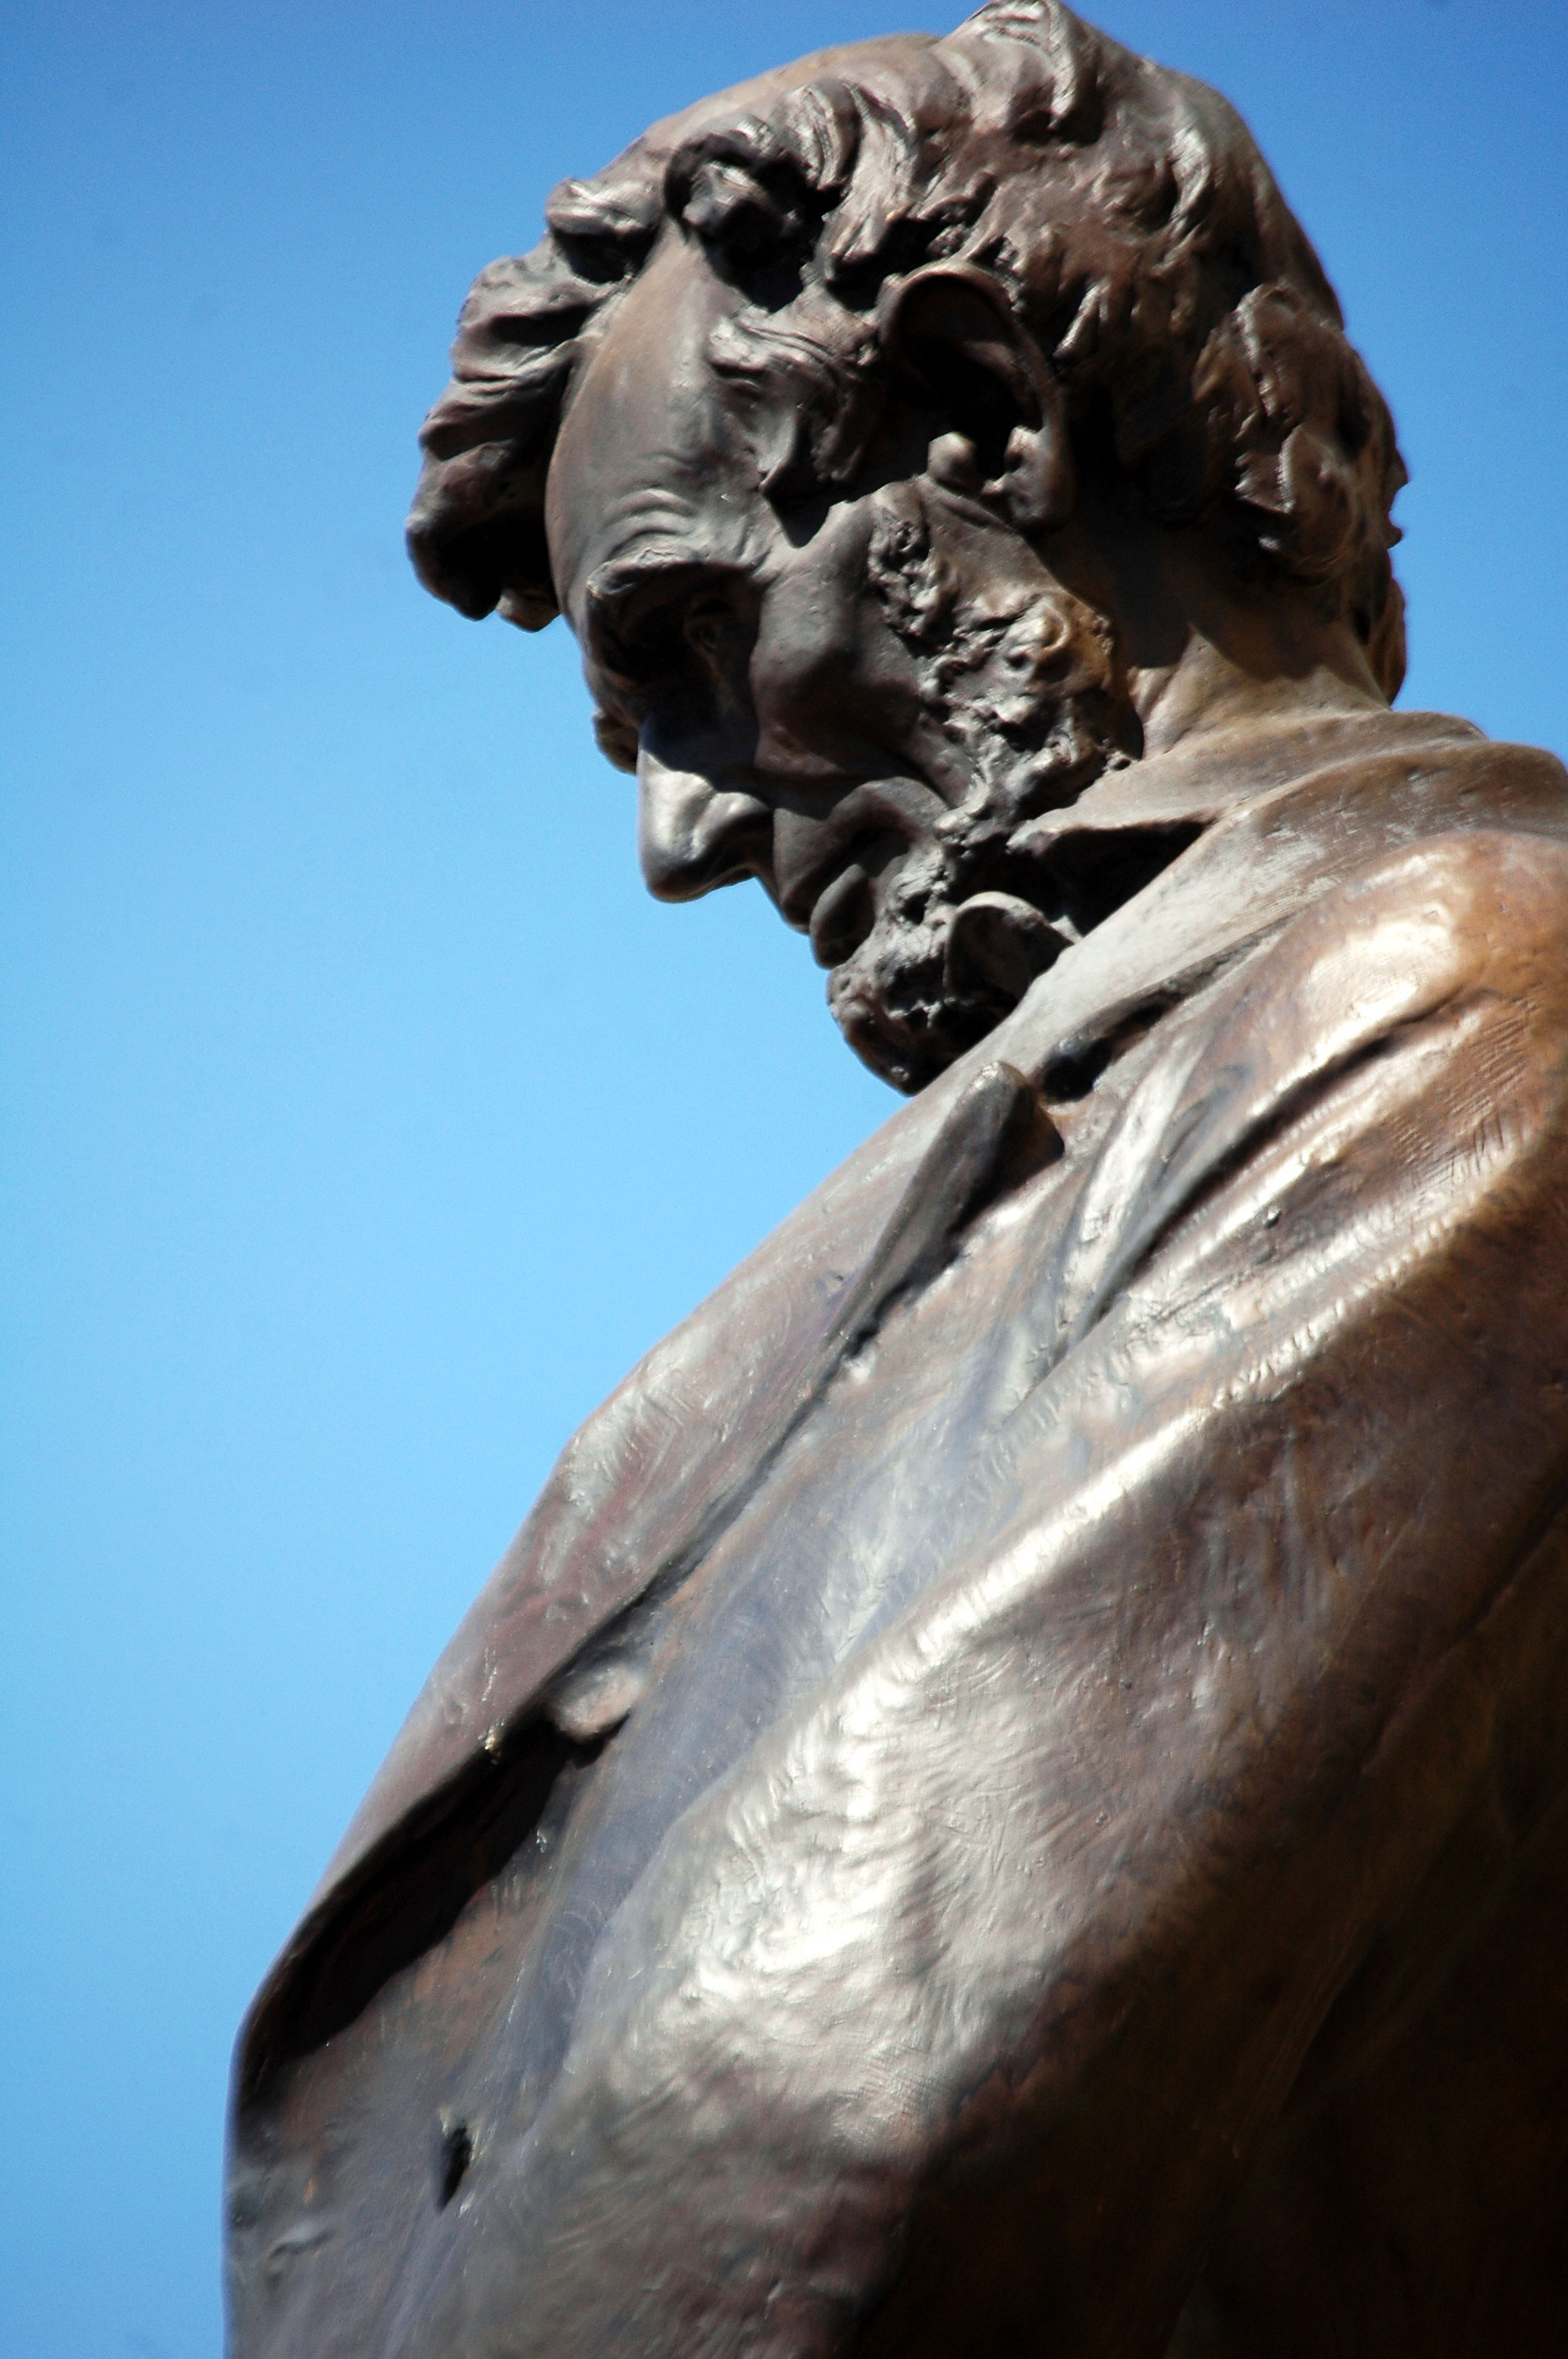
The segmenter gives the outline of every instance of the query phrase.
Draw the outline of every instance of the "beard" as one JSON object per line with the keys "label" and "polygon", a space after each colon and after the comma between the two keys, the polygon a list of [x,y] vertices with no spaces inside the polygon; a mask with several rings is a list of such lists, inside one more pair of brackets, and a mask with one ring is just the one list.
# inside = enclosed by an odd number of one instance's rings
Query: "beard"
{"label": "beard", "polygon": [[924,844],[903,856],[886,875],[871,928],[860,944],[831,972],[827,986],[828,1006],[849,1045],[869,1068],[904,1094],[918,1092],[985,1037],[1021,1002],[1032,984],[1077,936],[1070,919],[1045,917],[1043,876],[1014,879],[1033,891],[1003,891],[991,882],[1000,866],[984,843],[966,843],[956,829],[957,842]]}
{"label": "beard", "polygon": [[[829,973],[828,1006],[849,1046],[874,1073],[905,1094],[918,1091],[987,1035],[1017,1002],[988,985],[983,976],[968,982],[951,971],[948,954],[957,913],[968,901],[961,882],[961,863],[946,847],[924,846],[904,856],[889,880],[871,930],[859,947]],[[1065,942],[1046,926],[1053,938],[1036,972],[1043,972]]]}
{"label": "beard", "polygon": [[1141,733],[1119,678],[1111,633],[1104,617],[1041,571],[1026,594],[1005,602],[965,597],[935,552],[926,522],[903,492],[871,546],[869,571],[890,625],[920,663],[923,704],[962,758],[971,787],[928,834],[891,859],[873,889],[874,915],[863,940],[831,971],[828,1005],[849,1044],[872,1071],[905,1094],[920,1090],[989,1033],[1083,929],[1084,909],[1029,833],[1044,814],[1072,803],[1108,767],[1125,765],[1139,749]]}

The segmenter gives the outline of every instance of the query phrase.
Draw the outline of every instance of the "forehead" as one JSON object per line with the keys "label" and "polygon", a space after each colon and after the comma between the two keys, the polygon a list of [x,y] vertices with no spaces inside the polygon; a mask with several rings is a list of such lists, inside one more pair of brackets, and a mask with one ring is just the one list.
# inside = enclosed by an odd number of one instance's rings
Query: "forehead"
{"label": "forehead", "polygon": [[680,545],[719,564],[743,562],[754,482],[733,404],[706,357],[713,332],[733,301],[695,241],[665,234],[583,373],[559,431],[546,485],[546,523],[557,595],[575,622],[583,583],[611,562],[624,565]]}
{"label": "forehead", "polygon": [[[779,405],[713,364],[715,332],[749,303],[745,295],[712,265],[701,242],[665,218],[649,257],[574,379],[565,407],[546,483],[546,519],[557,595],[575,622],[585,581],[603,568],[683,552],[688,561],[756,569],[770,521],[759,492],[758,443],[771,435],[765,416]],[[613,190],[630,176],[661,186],[668,160],[688,143],[746,123],[776,123],[793,92],[825,80],[850,81],[895,103],[930,70],[931,36],[905,36],[822,50],[708,98],[658,124],[586,188]]]}

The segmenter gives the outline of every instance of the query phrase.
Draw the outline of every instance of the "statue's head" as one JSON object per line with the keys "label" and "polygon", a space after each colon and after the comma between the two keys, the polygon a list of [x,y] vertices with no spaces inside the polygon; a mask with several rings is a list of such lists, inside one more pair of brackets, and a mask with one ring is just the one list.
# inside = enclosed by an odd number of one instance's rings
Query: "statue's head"
{"label": "statue's head", "polygon": [[604,753],[639,776],[641,856],[653,891],[676,900],[754,875],[829,969],[833,1010],[860,1054],[900,1088],[917,1088],[984,1033],[1097,911],[1094,889],[1051,862],[1052,815],[1144,747],[1140,687],[1180,659],[1180,614],[1283,612],[1389,698],[1403,669],[1390,507],[1403,476],[1387,409],[1352,346],[1322,268],[1238,117],[1215,92],[1125,52],[1051,0],[995,0],[948,38],[903,37],[819,54],[658,125],[601,174],[552,193],[544,243],[481,274],[461,315],[452,385],[431,414],[409,542],[424,581],[464,612],[537,628],[564,611],[581,643]]}

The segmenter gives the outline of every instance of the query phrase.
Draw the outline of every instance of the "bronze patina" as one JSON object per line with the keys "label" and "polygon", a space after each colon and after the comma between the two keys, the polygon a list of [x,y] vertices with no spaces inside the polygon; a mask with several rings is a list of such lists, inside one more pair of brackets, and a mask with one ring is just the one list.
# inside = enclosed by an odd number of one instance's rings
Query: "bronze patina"
{"label": "bronze patina", "polygon": [[997,0],[954,32],[829,50],[690,109],[549,201],[544,243],[482,273],[468,301],[409,530],[421,577],[465,612],[538,627],[561,611],[581,643],[605,753],[636,776],[646,881],[673,901],[752,876],[813,947],[847,1039],[911,1099],[588,1420],[434,1673],[245,2025],[235,2075],[231,2195],[234,2359],[1540,2359],[1568,2345],[1568,780],[1554,759],[1391,704],[1403,668],[1390,506],[1404,477],[1390,422],[1312,249],[1232,109],[1043,0]]}

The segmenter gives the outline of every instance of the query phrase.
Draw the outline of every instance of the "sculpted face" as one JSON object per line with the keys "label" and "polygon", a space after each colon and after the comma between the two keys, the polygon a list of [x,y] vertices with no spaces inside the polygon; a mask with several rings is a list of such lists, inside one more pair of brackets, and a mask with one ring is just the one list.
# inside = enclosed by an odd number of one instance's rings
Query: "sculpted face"
{"label": "sculpted face", "polygon": [[564,611],[581,644],[605,753],[638,776],[640,853],[651,890],[676,901],[754,875],[829,973],[828,1001],[853,1048],[896,1087],[917,1089],[987,1033],[1072,940],[1146,878],[1137,862],[1092,889],[1065,872],[1052,819],[1105,769],[1146,751],[1145,721],[1244,694],[1253,708],[1318,660],[1366,701],[1400,676],[1388,505],[1402,476],[1385,408],[1344,337],[1331,289],[1246,135],[1221,101],[1110,45],[1062,9],[998,5],[940,41],[914,36],[819,55],[659,125],[600,176],[554,191],[544,245],[481,275],[460,321],[453,384],[430,415],[409,544],[426,583],[474,617],[496,609],[530,628]]}
{"label": "sculpted face", "polygon": [[714,367],[741,297],[714,269],[699,242],[670,229],[619,311],[567,413],[550,471],[546,518],[557,592],[580,641],[606,751],[638,776],[640,858],[651,891],[676,901],[753,875],[827,970],[833,1010],[857,1052],[898,1087],[917,1088],[991,1027],[1076,930],[1066,909],[1040,910],[1037,870],[1014,842],[1021,820],[1068,799],[1098,774],[1114,745],[1111,648],[1100,619],[1054,580],[983,482],[976,448],[914,400],[884,419],[866,488],[795,504],[767,493],[768,455],[788,440],[791,405]]}

